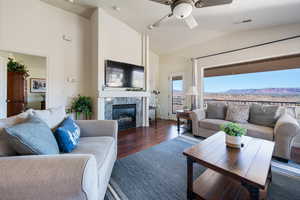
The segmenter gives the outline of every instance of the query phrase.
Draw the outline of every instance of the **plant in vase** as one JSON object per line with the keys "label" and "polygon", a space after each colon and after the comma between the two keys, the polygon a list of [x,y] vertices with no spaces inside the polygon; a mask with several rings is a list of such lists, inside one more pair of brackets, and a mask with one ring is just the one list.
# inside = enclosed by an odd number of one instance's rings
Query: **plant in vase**
{"label": "plant in vase", "polygon": [[91,117],[92,113],[92,101],[91,97],[83,96],[79,95],[78,97],[75,97],[72,103],[71,107],[70,112],[75,112],[76,116],[76,119],[78,119],[82,113],[84,115],[86,119],[89,119]]}
{"label": "plant in vase", "polygon": [[239,124],[230,122],[231,123],[228,123],[221,125],[221,131],[225,132],[226,136],[226,142],[227,146],[236,148],[240,148],[242,145],[242,139],[245,134],[246,136],[247,130],[247,129],[241,127]]}

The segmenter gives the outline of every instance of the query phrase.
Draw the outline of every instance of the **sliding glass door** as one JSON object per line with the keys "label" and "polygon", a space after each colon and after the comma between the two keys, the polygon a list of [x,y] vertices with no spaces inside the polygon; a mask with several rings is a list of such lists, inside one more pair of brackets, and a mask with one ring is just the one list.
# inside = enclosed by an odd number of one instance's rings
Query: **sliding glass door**
{"label": "sliding glass door", "polygon": [[181,110],[183,109],[185,104],[184,85],[184,78],[183,74],[175,74],[170,76],[170,85],[169,102],[170,106],[169,107],[169,117],[173,119],[175,118],[176,112],[177,110]]}

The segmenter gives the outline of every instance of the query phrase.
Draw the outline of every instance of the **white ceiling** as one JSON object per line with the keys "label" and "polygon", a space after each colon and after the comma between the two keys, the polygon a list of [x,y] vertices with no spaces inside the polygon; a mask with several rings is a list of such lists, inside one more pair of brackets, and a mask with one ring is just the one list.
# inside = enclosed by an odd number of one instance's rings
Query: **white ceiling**
{"label": "white ceiling", "polygon": [[[236,32],[262,28],[267,27],[296,23],[300,22],[300,0],[233,0],[233,4],[227,5],[194,9],[193,14],[200,25],[191,31],[183,22],[173,18],[167,21],[159,28],[148,31],[147,26],[170,12],[170,7],[147,0],[79,0],[82,2],[87,1],[90,6],[85,7],[85,9],[89,8],[93,5],[99,5],[112,15],[124,22],[139,32],[149,32],[151,49],[158,54],[167,54],[194,45],[204,43],[215,38],[219,38],[223,35],[230,34]],[[254,22],[242,24],[234,24],[250,17]],[[50,2],[54,5],[62,7],[56,3],[63,0],[42,0]],[[114,6],[120,7],[120,12],[113,9]],[[73,8],[73,12],[80,14],[79,10],[75,11]],[[91,14],[86,12],[85,17]]]}

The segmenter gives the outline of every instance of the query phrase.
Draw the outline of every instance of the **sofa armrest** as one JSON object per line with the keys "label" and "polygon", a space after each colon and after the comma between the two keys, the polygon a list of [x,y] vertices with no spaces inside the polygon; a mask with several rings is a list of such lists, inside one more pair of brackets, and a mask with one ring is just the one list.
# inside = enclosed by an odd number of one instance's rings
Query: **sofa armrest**
{"label": "sofa armrest", "polygon": [[190,114],[190,116],[192,120],[192,130],[194,135],[199,135],[197,136],[201,135],[198,133],[199,129],[199,120],[205,119],[205,115],[206,115],[204,110],[200,109],[195,109],[197,110],[193,110]]}
{"label": "sofa armrest", "polygon": [[79,125],[79,126],[81,130],[81,137],[88,137],[103,136],[107,136],[114,137],[117,141],[118,126],[117,121],[113,120],[79,120],[75,122]]}
{"label": "sofa armrest", "polygon": [[37,199],[50,200],[63,200],[67,199],[82,200],[97,200],[98,196],[98,191],[97,186],[98,182],[97,175],[97,164],[94,156],[90,155],[69,155],[65,154],[63,155],[39,156],[28,156],[6,157],[0,158],[0,189],[1,199],[12,200],[16,199],[29,200]]}
{"label": "sofa armrest", "polygon": [[291,151],[291,145],[294,138],[295,137],[300,134],[300,127],[296,119],[287,114],[285,114],[280,117],[275,126],[274,131],[275,146],[274,155],[278,157],[286,159],[290,159]]}

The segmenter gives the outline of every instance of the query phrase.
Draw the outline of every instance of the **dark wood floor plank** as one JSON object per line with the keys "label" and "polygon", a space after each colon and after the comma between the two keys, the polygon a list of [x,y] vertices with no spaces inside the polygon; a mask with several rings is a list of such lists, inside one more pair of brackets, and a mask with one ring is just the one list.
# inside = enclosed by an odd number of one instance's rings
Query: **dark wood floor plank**
{"label": "dark wood floor plank", "polygon": [[158,120],[156,125],[153,124],[149,127],[134,128],[118,132],[118,158],[122,158],[134,153],[144,150],[155,145],[174,138],[179,137],[177,136],[183,132],[183,129],[179,134],[177,131],[176,121],[166,120]]}

